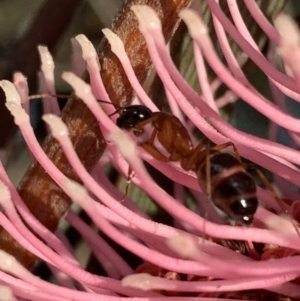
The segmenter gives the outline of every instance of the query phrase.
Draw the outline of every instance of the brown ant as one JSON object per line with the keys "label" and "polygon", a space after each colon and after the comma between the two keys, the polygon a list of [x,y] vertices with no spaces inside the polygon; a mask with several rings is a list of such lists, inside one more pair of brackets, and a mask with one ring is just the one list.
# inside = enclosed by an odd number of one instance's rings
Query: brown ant
{"label": "brown ant", "polygon": [[[140,143],[143,148],[156,159],[163,162],[180,161],[182,168],[186,170],[194,170],[197,176],[200,186],[205,188],[207,194],[214,205],[220,210],[227,215],[230,220],[246,225],[250,225],[258,206],[255,181],[245,170],[250,166],[243,163],[234,144],[230,142],[210,147],[206,139],[201,142],[194,149],[191,139],[187,130],[177,117],[167,112],[153,112],[144,105],[130,105],[126,107],[121,107],[114,105],[118,108],[111,116],[117,113],[121,115],[115,120],[118,127],[138,133],[143,132],[145,126],[149,124],[153,125],[153,130],[148,141]],[[266,186],[271,192],[283,210],[287,209],[282,204],[271,185],[261,172],[258,169],[254,168]],[[156,137],[160,143],[170,156],[165,155],[153,145]],[[235,156],[221,151],[230,146],[233,147]],[[102,103],[113,104],[99,99],[98,102]]]}
{"label": "brown ant", "polygon": [[[123,108],[118,108],[116,112],[120,112],[120,116],[115,123],[121,128],[140,133],[148,123],[153,126],[153,131],[148,141],[140,143],[143,148],[157,160],[166,162],[173,161],[180,161],[182,168],[186,170],[195,170],[199,183],[201,187],[206,187],[206,192],[215,206],[223,212],[232,220],[247,225],[251,224],[258,205],[255,182],[251,175],[247,174],[246,167],[242,162],[236,148],[233,143],[229,142],[209,148],[206,140],[201,142],[198,146],[194,148],[188,132],[179,119],[175,116],[169,113],[163,112],[153,112],[148,108],[142,105],[133,105]],[[163,147],[169,153],[169,157],[165,155],[154,146],[154,141],[156,137]],[[229,153],[220,152],[230,146],[234,148],[235,156]]]}

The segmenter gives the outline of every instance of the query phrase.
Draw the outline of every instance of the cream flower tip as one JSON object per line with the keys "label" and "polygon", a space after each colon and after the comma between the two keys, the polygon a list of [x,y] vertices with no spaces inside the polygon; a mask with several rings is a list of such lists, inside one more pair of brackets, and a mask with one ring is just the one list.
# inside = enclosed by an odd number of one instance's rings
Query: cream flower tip
{"label": "cream flower tip", "polygon": [[78,183],[72,180],[69,179],[65,181],[63,185],[67,194],[69,195],[71,199],[78,202],[82,200],[87,198],[88,196],[87,190],[81,185]]}
{"label": "cream flower tip", "polygon": [[46,46],[38,46],[38,49],[42,63],[42,69],[46,68],[51,70],[54,69],[54,63],[53,58],[48,49]]}
{"label": "cream flower tip", "polygon": [[83,59],[86,60],[92,57],[96,57],[97,56],[96,51],[93,45],[90,41],[85,35],[81,34],[79,36],[78,34],[75,38],[81,46]]}
{"label": "cream flower tip", "polygon": [[61,118],[53,114],[46,114],[42,116],[42,118],[49,126],[53,136],[58,138],[59,137],[65,136],[68,135],[68,130],[65,124],[61,119]]}
{"label": "cream flower tip", "polygon": [[133,5],[131,8],[132,12],[133,11],[137,18],[139,23],[139,28],[142,32],[148,29],[161,29],[161,23],[155,11],[150,7],[146,5]]}
{"label": "cream flower tip", "polygon": [[13,83],[7,80],[1,80],[0,82],[0,86],[3,90],[5,94],[6,98],[6,102],[10,102],[18,104],[22,103],[21,102],[20,96]]}
{"label": "cream flower tip", "polygon": [[119,55],[125,52],[124,46],[123,43],[119,37],[109,29],[107,28],[106,28],[102,30],[103,33],[107,39],[111,47],[112,52],[118,55]]}
{"label": "cream flower tip", "polygon": [[11,272],[11,270],[12,266],[16,264],[17,262],[15,258],[4,251],[2,250],[0,250],[0,270],[5,271]]}
{"label": "cream flower tip", "polygon": [[18,104],[11,102],[6,102],[5,105],[6,107],[10,112],[13,116],[17,125],[19,125],[23,123],[29,123],[29,116],[22,107]]}
{"label": "cream flower tip", "polygon": [[0,191],[1,199],[0,203],[1,202],[8,200],[11,200],[11,196],[10,192],[8,188],[4,183],[0,181]]}
{"label": "cream flower tip", "polygon": [[25,75],[20,72],[15,72],[13,75],[13,79],[14,83],[17,82],[23,82],[27,81],[27,77],[23,76]]}
{"label": "cream flower tip", "polygon": [[288,217],[285,218],[284,216],[272,216],[265,221],[266,225],[269,229],[282,234],[289,236],[293,236],[296,234],[298,237],[298,232],[295,227],[296,227],[293,223],[293,221]]}
{"label": "cream flower tip", "polygon": [[292,46],[296,46],[299,47],[300,45],[300,38],[299,29],[295,21],[289,15],[282,13],[281,12],[274,20],[274,25],[277,30],[278,31],[281,38],[281,45],[283,44]]}
{"label": "cream flower tip", "polygon": [[43,52],[41,53],[45,52],[49,52],[47,46],[40,45],[38,46],[38,50],[40,53]]}
{"label": "cream flower tip", "polygon": [[126,133],[121,130],[119,130],[109,134],[109,140],[113,142],[118,148],[120,152],[125,159],[129,161],[132,160],[137,160],[136,153],[136,143],[133,142]]}
{"label": "cream flower tip", "polygon": [[188,28],[191,37],[195,37],[200,35],[207,34],[208,31],[206,26],[200,18],[198,14],[193,10],[189,9],[183,9],[179,14],[180,18],[185,22]]}
{"label": "cream flower tip", "polygon": [[154,277],[149,274],[145,273],[141,273],[139,274],[135,274],[124,277],[121,281],[122,285],[126,287],[132,287],[147,291],[153,288],[154,280],[158,277]]}
{"label": "cream flower tip", "polygon": [[68,83],[71,85],[78,97],[80,97],[84,95],[89,94],[91,93],[91,89],[89,85],[86,83],[80,78],[73,73],[71,72],[63,72],[62,74],[62,78]]}
{"label": "cream flower tip", "polygon": [[179,235],[173,236],[173,237],[167,240],[167,245],[174,251],[180,255],[186,257],[191,257],[195,256],[198,252],[197,246],[194,240],[190,235],[185,234],[181,234]]}
{"label": "cream flower tip", "polygon": [[15,72],[13,75],[13,83],[17,90],[19,94],[20,97],[21,95],[21,101],[22,103],[26,103],[28,100],[29,88],[28,90],[27,78],[20,72]]}
{"label": "cream flower tip", "polygon": [[11,289],[9,287],[0,285],[0,292],[1,300],[4,301],[8,301],[17,300],[14,297],[14,296]]}

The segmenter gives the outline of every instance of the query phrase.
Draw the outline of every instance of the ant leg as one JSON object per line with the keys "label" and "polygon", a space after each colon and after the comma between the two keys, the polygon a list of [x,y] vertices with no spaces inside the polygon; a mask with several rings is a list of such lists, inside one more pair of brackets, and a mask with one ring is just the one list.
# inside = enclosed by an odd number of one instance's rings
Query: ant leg
{"label": "ant leg", "polygon": [[218,145],[214,146],[212,149],[212,150],[221,151],[226,148],[230,146],[232,146],[233,150],[234,153],[237,160],[242,164],[243,164],[242,160],[234,143],[232,142],[228,142]]}
{"label": "ant leg", "polygon": [[[187,158],[183,158],[181,161],[181,165],[184,170],[190,170],[194,168],[196,163],[199,163],[203,161],[205,153],[202,149],[206,146],[204,145],[208,145],[208,139],[205,138],[196,146],[192,152]],[[202,158],[203,156],[203,160]]]}
{"label": "ant leg", "polygon": [[206,176],[206,192],[210,201],[211,201],[211,172],[210,155],[209,157],[210,152],[210,148],[208,145],[205,150],[206,160],[206,172],[205,170]]}
{"label": "ant leg", "polygon": [[144,127],[150,123],[151,123],[157,119],[157,115],[154,115],[154,112],[153,115],[147,119],[140,122],[135,126],[135,130],[141,131]]}
{"label": "ant leg", "polygon": [[[170,160],[170,159],[159,151],[153,144],[158,131],[156,128],[154,128],[148,142],[143,142],[139,144],[142,147],[150,154],[156,159],[163,162],[169,162]],[[147,121],[146,119],[145,123]]]}
{"label": "ant leg", "polygon": [[129,188],[132,179],[135,175],[134,171],[132,170],[130,166],[128,166],[128,171],[126,183],[125,189],[125,193],[121,200],[122,203],[127,196],[128,196]]}
{"label": "ant leg", "polygon": [[[271,193],[281,210],[286,214],[288,213],[287,207],[286,207],[284,202],[280,197],[264,174],[253,164],[243,164],[243,167],[247,169],[251,169],[255,170],[255,171],[263,183]],[[297,226],[297,221],[296,221],[292,218],[291,217],[291,222],[298,236],[300,237],[300,234],[299,229]]]}
{"label": "ant leg", "polygon": [[141,143],[140,146],[142,147],[151,155],[156,159],[163,162],[168,162],[170,161],[168,157],[163,154],[155,147],[154,146],[147,143]]}
{"label": "ant leg", "polygon": [[[210,157],[211,147],[210,147],[208,139],[204,138],[194,149],[188,158],[183,158],[181,162],[181,165],[183,169],[187,170],[194,169],[196,173],[198,173],[197,172],[196,168],[200,170],[204,163],[205,165],[205,169],[206,177],[205,181],[206,185],[205,190],[206,188],[206,194],[208,198],[209,201],[211,201],[211,178]],[[202,240],[202,244],[204,244],[204,240],[210,238],[206,233],[206,222],[204,222]],[[204,213],[203,217],[206,221],[208,218],[208,209]],[[207,205],[208,207],[208,202]]]}
{"label": "ant leg", "polygon": [[149,144],[151,146],[153,146],[156,135],[157,137],[158,130],[155,128],[154,128],[151,134],[149,141],[146,143]]}
{"label": "ant leg", "polygon": [[[211,180],[211,172],[210,155],[211,149],[209,145],[206,140],[206,147],[204,151],[202,151],[202,154],[205,155],[205,175],[206,189],[206,193],[209,201],[212,202]],[[204,222],[203,231],[203,239],[206,239],[208,240],[210,238],[206,233],[206,222]],[[205,220],[209,219],[208,218],[208,207],[204,215]],[[208,206],[208,202],[206,206],[207,208]],[[203,240],[203,244],[204,244],[204,240]],[[200,160],[204,161],[203,159]]]}
{"label": "ant leg", "polygon": [[266,177],[262,172],[261,170],[257,168],[254,164],[246,164],[244,163],[242,164],[245,169],[250,169],[254,170],[267,189],[269,190],[279,206],[282,211],[286,213],[287,212],[287,208],[284,203],[281,199],[278,194],[273,187],[269,181]]}
{"label": "ant leg", "polygon": [[[165,162],[169,162],[170,161],[169,158],[162,154],[154,145],[154,141],[157,135],[158,130],[155,128],[154,128],[149,139],[149,141],[140,143],[138,144],[142,147],[157,160]],[[144,126],[152,122],[157,118],[154,116],[153,116],[148,119],[143,121],[136,126],[135,129],[135,130],[139,131],[142,130]]]}

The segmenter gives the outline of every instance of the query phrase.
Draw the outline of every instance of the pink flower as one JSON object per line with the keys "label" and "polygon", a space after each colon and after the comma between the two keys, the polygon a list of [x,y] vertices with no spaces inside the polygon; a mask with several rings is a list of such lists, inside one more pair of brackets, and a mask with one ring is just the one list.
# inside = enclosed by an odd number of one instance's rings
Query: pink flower
{"label": "pink flower", "polygon": [[[57,169],[41,148],[35,137],[29,121],[26,80],[20,73],[15,76],[14,84],[2,80],[0,84],[6,95],[6,105],[14,117],[32,154],[50,176],[73,201],[85,211],[100,231],[145,262],[135,273],[122,255],[118,253],[71,209],[64,219],[77,230],[103,267],[109,277],[104,277],[88,273],[80,264],[64,235],[59,229],[55,235],[37,221],[24,204],[8,178],[1,164],[0,169],[0,187],[1,203],[4,213],[0,212],[0,225],[27,249],[49,265],[56,280],[56,284],[49,283],[36,277],[23,267],[11,256],[1,251],[0,284],[10,288],[6,293],[6,300],[16,300],[13,296],[29,300],[148,300],[167,300],[178,294],[177,300],[203,300],[205,296],[229,298],[233,297],[250,296],[249,290],[257,290],[256,293],[274,297],[273,293],[299,298],[299,285],[292,281],[300,276],[299,262],[300,238],[294,222],[283,215],[282,209],[270,191],[258,188],[258,196],[261,204],[256,213],[253,227],[242,227],[220,224],[216,213],[207,220],[184,205],[183,185],[191,190],[197,201],[197,210],[207,207],[207,200],[199,185],[194,171],[183,171],[178,163],[166,163],[156,160],[142,148],[136,147],[141,138],[120,130],[115,123],[115,116],[108,117],[115,109],[109,105],[99,106],[99,99],[110,101],[100,77],[96,51],[84,35],[78,35],[75,40],[80,45],[90,78],[90,86],[72,72],[64,72],[62,78],[72,86],[77,96],[86,104],[97,119],[107,144],[107,152],[91,173],[87,172],[80,161],[69,139],[67,128],[59,117],[59,109],[54,99],[46,99],[44,103],[45,114],[43,118],[52,134],[59,142],[72,167],[82,181],[81,185],[69,179]],[[284,198],[297,197],[291,190],[291,185],[300,186],[299,170],[300,158],[298,150],[276,143],[275,136],[277,126],[285,129],[297,147],[299,143],[300,122],[285,111],[282,99],[286,95],[299,102],[299,30],[287,15],[279,15],[275,21],[276,30],[261,14],[254,1],[245,1],[250,13],[264,31],[272,44],[268,60],[253,41],[239,14],[235,1],[229,1],[234,25],[227,18],[214,0],[206,0],[213,14],[213,20],[221,49],[226,59],[226,65],[222,63],[211,43],[207,29],[196,12],[191,10],[183,10],[180,15],[187,26],[193,41],[195,59],[202,95],[198,95],[183,79],[170,58],[161,30],[159,19],[148,6],[132,6],[146,41],[153,64],[164,85],[171,110],[188,130],[196,146],[197,140],[191,133],[196,128],[217,145],[230,141],[236,145],[241,156],[273,172],[276,176],[276,185],[281,189]],[[135,173],[132,182],[140,187],[175,219],[172,226],[154,222],[128,198],[121,202],[122,194],[112,185],[102,170],[109,160],[121,172],[127,176],[129,165]],[[240,97],[272,122],[269,140],[246,134],[236,129],[221,117],[220,108]],[[268,78],[276,106],[258,92],[249,82],[240,67],[229,46],[225,31],[241,47],[245,54],[258,65]],[[121,63],[136,94],[142,103],[153,111],[158,111],[155,105],[138,82],[119,38],[106,28],[104,33]],[[145,168],[142,160],[146,161],[175,182],[175,196],[168,194],[156,184]],[[42,69],[46,93],[54,94],[53,62],[46,48],[41,47]],[[276,69],[273,58],[275,45],[278,49],[287,74]],[[232,91],[215,100],[214,94],[222,82]],[[204,61],[210,66],[218,77],[214,82],[209,83]],[[292,216],[299,219],[297,212],[298,200],[288,206]],[[77,60],[74,69],[80,74],[79,67],[82,63]],[[151,134],[151,126],[145,130]]]}

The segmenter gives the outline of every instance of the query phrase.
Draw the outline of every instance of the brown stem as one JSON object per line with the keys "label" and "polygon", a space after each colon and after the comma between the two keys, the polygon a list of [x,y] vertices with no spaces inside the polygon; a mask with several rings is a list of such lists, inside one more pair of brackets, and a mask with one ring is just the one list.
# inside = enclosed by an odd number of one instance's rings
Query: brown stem
{"label": "brown stem", "polygon": [[[138,29],[136,18],[129,8],[135,4],[145,4],[151,6],[160,16],[165,37],[169,40],[179,21],[178,12],[189,4],[191,0],[175,0],[171,1],[149,0],[129,0],[117,16],[112,28],[122,40],[138,79],[143,82],[147,76],[151,63],[144,40]],[[51,231],[55,230],[60,219],[69,208],[71,201],[52,180],[40,165],[36,162],[27,172],[19,187],[20,196],[34,215]],[[100,158],[105,147],[97,122],[91,113],[80,100],[72,96],[63,112],[63,120],[67,124],[74,147],[77,153],[87,170],[91,170]],[[111,51],[108,43],[105,39],[101,45],[99,57],[102,67],[101,74],[104,84],[113,103],[125,105],[130,103],[133,91],[117,58]],[[26,268],[32,269],[37,260],[35,256],[27,251],[4,230],[0,228],[0,248],[15,256]],[[78,178],[69,165],[58,143],[49,136],[44,144],[44,149],[47,155],[62,172],[70,178],[78,181]]]}

